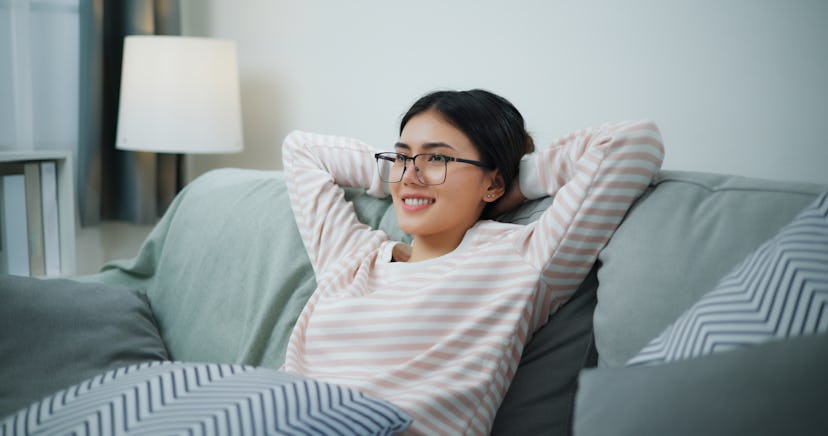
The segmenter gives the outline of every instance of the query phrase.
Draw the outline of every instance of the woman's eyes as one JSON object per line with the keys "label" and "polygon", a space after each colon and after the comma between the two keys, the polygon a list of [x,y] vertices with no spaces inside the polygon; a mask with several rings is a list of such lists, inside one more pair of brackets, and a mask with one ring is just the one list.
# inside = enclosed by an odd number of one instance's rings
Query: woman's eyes
{"label": "woman's eyes", "polygon": [[[426,161],[430,162],[441,163],[451,161],[452,159],[451,157],[439,154],[424,154],[417,156],[422,156]],[[414,160],[415,156],[410,156],[402,154],[397,154],[394,160],[400,162],[404,163],[409,161]]]}

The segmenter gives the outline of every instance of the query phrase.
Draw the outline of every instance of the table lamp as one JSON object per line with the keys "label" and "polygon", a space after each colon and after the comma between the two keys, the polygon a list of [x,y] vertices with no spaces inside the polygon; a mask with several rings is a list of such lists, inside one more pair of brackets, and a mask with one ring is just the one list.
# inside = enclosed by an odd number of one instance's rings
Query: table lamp
{"label": "table lamp", "polygon": [[228,40],[174,36],[127,36],[124,45],[116,144],[117,149],[163,153],[229,153],[242,151],[243,147],[239,82],[235,43]]}

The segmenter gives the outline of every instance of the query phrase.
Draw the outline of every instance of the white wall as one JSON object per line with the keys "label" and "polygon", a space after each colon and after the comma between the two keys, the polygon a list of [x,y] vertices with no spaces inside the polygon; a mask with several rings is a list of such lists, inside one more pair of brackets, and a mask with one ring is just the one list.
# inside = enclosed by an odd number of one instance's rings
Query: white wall
{"label": "white wall", "polygon": [[609,120],[648,117],[659,123],[668,149],[664,168],[732,173],[750,176],[828,183],[828,140],[823,132],[828,122],[828,25],[828,2],[821,0],[757,0],[497,1],[281,0],[183,0],[184,32],[190,35],[229,38],[238,42],[246,149],[242,154],[191,158],[192,177],[214,167],[233,166],[268,169],[281,167],[279,149],[283,136],[294,128],[359,137],[379,146],[395,141],[399,117],[417,97],[435,88],[486,88],[507,97],[521,110],[538,143],[546,143],[568,131]]}

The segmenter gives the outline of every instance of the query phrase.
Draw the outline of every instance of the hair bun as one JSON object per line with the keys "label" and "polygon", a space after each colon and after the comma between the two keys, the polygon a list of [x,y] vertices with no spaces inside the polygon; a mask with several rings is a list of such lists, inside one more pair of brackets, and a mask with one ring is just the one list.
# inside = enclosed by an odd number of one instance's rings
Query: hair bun
{"label": "hair bun", "polygon": [[528,154],[534,152],[535,148],[534,140],[533,139],[531,135],[527,132],[525,132],[525,153]]}

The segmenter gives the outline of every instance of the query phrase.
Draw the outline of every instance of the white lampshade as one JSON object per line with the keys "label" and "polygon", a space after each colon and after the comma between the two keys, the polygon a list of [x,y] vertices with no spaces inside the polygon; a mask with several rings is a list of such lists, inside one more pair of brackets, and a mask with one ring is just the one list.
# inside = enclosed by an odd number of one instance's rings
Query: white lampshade
{"label": "white lampshade", "polygon": [[226,40],[170,36],[127,36],[124,45],[116,145],[117,149],[174,153],[223,153],[238,152],[243,149],[240,94],[235,42]]}

